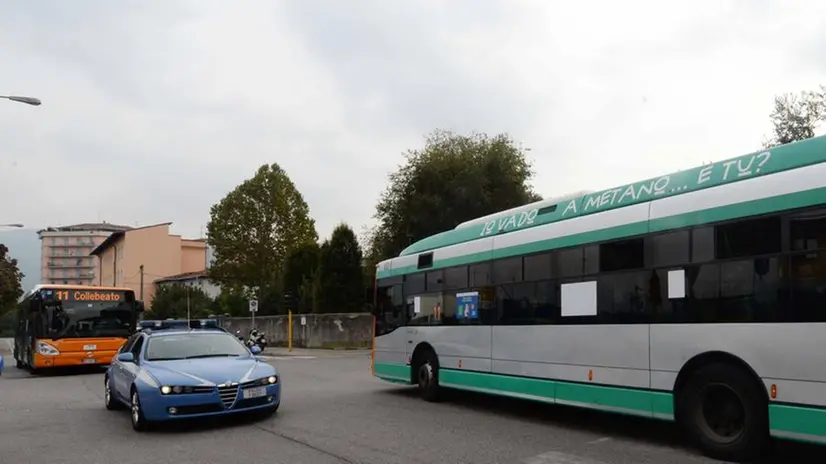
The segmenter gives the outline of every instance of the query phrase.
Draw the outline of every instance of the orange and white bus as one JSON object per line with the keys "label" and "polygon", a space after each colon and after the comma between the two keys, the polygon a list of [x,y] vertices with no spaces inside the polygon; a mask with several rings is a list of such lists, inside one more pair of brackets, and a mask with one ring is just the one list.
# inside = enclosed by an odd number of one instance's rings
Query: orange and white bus
{"label": "orange and white bus", "polygon": [[43,369],[88,365],[108,365],[129,336],[135,332],[143,304],[135,299],[135,291],[126,288],[61,285],[39,285],[26,294],[19,306],[17,326],[15,331],[14,354],[16,366],[34,372]]}

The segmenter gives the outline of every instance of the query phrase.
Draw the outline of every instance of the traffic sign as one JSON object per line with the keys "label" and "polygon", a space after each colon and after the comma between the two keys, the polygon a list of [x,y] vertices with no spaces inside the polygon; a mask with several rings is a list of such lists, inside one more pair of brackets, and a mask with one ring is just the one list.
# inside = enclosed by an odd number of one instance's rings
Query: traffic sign
{"label": "traffic sign", "polygon": [[305,316],[301,316],[301,317],[300,321],[302,326],[305,326],[306,324],[306,318]]}
{"label": "traffic sign", "polygon": [[256,300],[250,300],[249,303],[249,311],[252,313],[254,313],[258,311],[258,301]]}

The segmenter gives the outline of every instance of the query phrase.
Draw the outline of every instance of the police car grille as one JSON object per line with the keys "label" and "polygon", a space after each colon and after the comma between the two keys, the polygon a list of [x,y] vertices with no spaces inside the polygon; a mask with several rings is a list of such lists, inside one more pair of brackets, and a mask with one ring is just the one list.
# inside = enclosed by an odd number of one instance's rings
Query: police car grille
{"label": "police car grille", "polygon": [[219,394],[223,404],[228,409],[232,407],[238,395],[238,384],[231,386],[222,386],[218,388]]}

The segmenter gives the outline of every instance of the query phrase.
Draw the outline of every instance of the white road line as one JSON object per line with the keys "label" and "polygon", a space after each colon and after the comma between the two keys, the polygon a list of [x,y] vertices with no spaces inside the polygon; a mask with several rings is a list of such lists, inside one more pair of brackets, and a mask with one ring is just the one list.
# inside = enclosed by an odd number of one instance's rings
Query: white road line
{"label": "white road line", "polygon": [[523,460],[524,464],[608,464],[603,461],[594,460],[590,458],[583,457],[570,454],[552,451],[545,453]]}
{"label": "white road line", "polygon": [[612,439],[609,437],[604,437],[591,441],[587,442],[587,444],[596,444],[601,443],[606,441],[610,441]]}

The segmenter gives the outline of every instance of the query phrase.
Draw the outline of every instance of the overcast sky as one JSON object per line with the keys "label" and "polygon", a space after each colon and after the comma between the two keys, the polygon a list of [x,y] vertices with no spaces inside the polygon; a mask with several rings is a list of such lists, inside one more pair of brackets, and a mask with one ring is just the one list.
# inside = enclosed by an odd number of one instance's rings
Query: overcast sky
{"label": "overcast sky", "polygon": [[22,222],[32,227],[104,220],[129,225],[173,221],[173,232],[198,237],[212,205],[264,163],[281,163],[306,198],[322,238],[341,220],[359,230],[370,220],[388,174],[402,161],[402,151],[422,145],[424,135],[437,127],[458,131],[508,132],[530,150],[536,169],[535,188],[544,196],[609,187],[756,150],[769,131],[768,117],[774,94],[815,88],[826,79],[826,2],[796,1],[522,1],[341,1],[5,0],[0,15],[0,94],[32,95],[44,101],[39,108],[0,100],[0,222]]}

